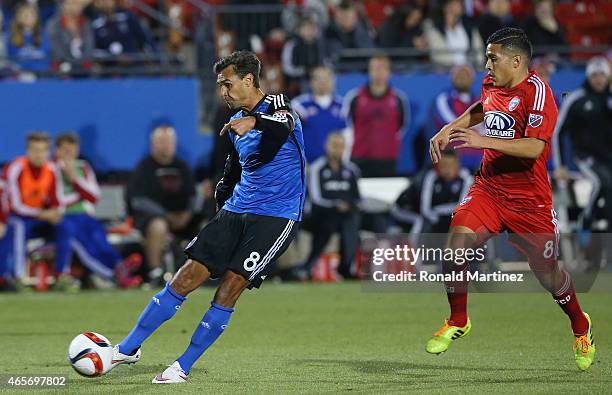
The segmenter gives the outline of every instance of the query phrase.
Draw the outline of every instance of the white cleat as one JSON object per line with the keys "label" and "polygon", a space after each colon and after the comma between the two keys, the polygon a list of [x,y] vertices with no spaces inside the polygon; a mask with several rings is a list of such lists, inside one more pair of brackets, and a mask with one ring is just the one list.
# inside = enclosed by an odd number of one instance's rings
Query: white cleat
{"label": "white cleat", "polygon": [[170,384],[185,383],[188,379],[187,375],[181,367],[178,361],[175,362],[165,369],[162,373],[155,376],[152,381],[153,384]]}
{"label": "white cleat", "polygon": [[106,373],[111,370],[115,367],[122,364],[126,364],[131,365],[139,361],[141,356],[141,347],[132,355],[128,355],[124,354],[119,351],[119,345],[115,345],[113,348],[112,357],[110,367],[103,373]]}

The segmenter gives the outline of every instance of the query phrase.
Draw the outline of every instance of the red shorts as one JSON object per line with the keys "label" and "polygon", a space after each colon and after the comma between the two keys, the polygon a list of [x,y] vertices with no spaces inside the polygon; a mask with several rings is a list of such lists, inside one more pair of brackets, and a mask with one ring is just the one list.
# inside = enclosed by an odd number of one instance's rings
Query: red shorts
{"label": "red shorts", "polygon": [[506,231],[510,234],[509,241],[525,254],[529,259],[532,269],[540,271],[549,270],[551,264],[555,264],[558,254],[558,242],[559,238],[558,223],[555,210],[551,206],[529,210],[520,210],[509,208],[505,202],[489,193],[478,184],[474,184],[470,189],[467,195],[454,211],[450,227],[462,226],[467,227],[479,235],[479,241],[483,242],[490,236]]}

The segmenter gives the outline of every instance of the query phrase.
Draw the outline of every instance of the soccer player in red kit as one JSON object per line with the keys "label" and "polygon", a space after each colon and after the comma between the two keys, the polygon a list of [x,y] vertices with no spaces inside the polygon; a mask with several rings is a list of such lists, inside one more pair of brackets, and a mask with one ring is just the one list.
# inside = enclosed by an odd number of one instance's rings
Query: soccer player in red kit
{"label": "soccer player in red kit", "polygon": [[[455,210],[449,232],[448,247],[456,249],[477,247],[492,235],[508,231],[512,243],[528,257],[530,267],[542,285],[550,292],[557,303],[570,319],[573,332],[576,338],[574,344],[575,360],[580,370],[586,370],[593,362],[595,351],[591,329],[591,319],[581,309],[568,273],[560,269],[557,264],[558,234],[556,215],[552,205],[552,190],[548,178],[546,164],[549,154],[551,140],[558,112],[552,92],[546,81],[528,68],[531,56],[531,44],[522,29],[504,28],[492,34],[487,41],[487,75],[483,78],[481,99],[454,121],[442,128],[430,141],[430,154],[434,165],[440,160],[441,152],[449,143],[456,144],[455,148],[467,148],[484,149],[484,155],[473,185],[467,195]],[[446,351],[452,341],[470,334],[471,325],[467,312],[467,280],[445,283],[451,311],[450,317],[426,344],[428,353],[439,354]],[[445,271],[464,271],[468,266],[446,261]],[[487,132],[484,136],[469,128],[483,121]]]}

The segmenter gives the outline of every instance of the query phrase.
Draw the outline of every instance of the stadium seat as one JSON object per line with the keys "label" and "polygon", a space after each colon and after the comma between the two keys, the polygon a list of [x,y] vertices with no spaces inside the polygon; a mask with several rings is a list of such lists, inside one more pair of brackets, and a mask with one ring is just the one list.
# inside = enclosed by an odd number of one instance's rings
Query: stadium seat
{"label": "stadium seat", "polygon": [[405,177],[391,177],[387,178],[363,178],[359,180],[359,188],[363,202],[363,209],[366,211],[372,211],[377,212],[384,211],[388,211],[402,191],[406,189],[409,185],[409,180]]}
{"label": "stadium seat", "polygon": [[119,185],[100,185],[100,198],[97,203],[96,208],[96,218],[104,222],[108,225],[107,230],[108,233],[107,238],[112,245],[122,245],[134,243],[141,243],[143,239],[139,231],[133,228],[131,223],[131,219],[127,217],[127,210],[125,196],[125,186]]}
{"label": "stadium seat", "polygon": [[28,285],[33,285],[36,290],[40,292],[46,292],[51,284],[55,281],[55,277],[51,275],[54,271],[55,248],[54,245],[48,242],[43,238],[37,238],[28,240],[27,247],[28,254],[26,262],[26,277],[23,281]]}
{"label": "stadium seat", "polygon": [[[570,3],[559,4],[556,9],[556,13],[560,23],[565,31],[568,43],[574,46],[582,46],[587,47],[601,45],[608,45],[612,39],[612,32],[609,26],[612,21],[612,3],[605,1],[582,1]],[[589,52],[583,53],[578,51],[571,54],[573,59],[589,59],[593,54]]]}

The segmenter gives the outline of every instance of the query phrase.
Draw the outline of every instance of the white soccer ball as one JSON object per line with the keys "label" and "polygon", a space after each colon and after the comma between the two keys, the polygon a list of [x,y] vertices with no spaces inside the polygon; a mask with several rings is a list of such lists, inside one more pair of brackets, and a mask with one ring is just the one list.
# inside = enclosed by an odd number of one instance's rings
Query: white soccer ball
{"label": "white soccer ball", "polygon": [[94,332],[85,332],[76,336],[70,343],[68,353],[68,358],[75,371],[80,374],[87,377],[96,377],[106,372],[111,367],[112,353],[112,347],[109,340],[102,335]]}

